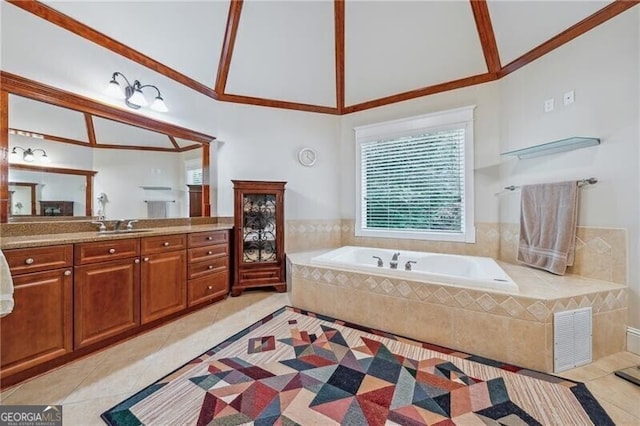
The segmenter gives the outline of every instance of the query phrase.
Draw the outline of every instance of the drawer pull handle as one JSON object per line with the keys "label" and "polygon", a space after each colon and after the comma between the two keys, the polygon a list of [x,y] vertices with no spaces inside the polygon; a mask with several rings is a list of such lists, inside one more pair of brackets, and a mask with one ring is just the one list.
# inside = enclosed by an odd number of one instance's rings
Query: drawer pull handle
{"label": "drawer pull handle", "polygon": [[213,269],[214,266],[213,265],[209,265],[208,268],[209,269]]}
{"label": "drawer pull handle", "polygon": [[116,252],[115,248],[110,248],[108,251],[108,253],[113,254]]}
{"label": "drawer pull handle", "polygon": [[143,260],[145,261],[143,262],[148,262],[149,260],[148,256],[147,258],[146,256]]}
{"label": "drawer pull handle", "polygon": [[170,245],[169,242],[163,242],[163,246],[166,247]]}
{"label": "drawer pull handle", "polygon": [[25,264],[30,265],[34,263],[34,259],[32,258],[28,258],[26,259],[25,260]]}
{"label": "drawer pull handle", "polygon": [[71,271],[69,270],[65,271],[64,274],[65,276],[69,276],[71,275]]}
{"label": "drawer pull handle", "polygon": [[205,238],[208,240],[212,240],[214,238],[210,236],[209,236]]}
{"label": "drawer pull handle", "polygon": [[207,253],[208,255],[212,255],[214,253],[212,251],[208,251]]}
{"label": "drawer pull handle", "polygon": [[139,264],[140,263],[140,259],[136,258],[134,261],[134,263]]}
{"label": "drawer pull handle", "polygon": [[209,289],[207,290],[211,290],[214,288],[211,286],[206,287]]}

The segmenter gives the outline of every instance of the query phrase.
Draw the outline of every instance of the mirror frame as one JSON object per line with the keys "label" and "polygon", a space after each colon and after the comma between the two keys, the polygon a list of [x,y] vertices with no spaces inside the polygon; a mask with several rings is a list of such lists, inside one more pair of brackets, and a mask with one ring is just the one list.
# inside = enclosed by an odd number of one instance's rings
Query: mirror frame
{"label": "mirror frame", "polygon": [[[207,217],[211,215],[210,193],[210,144],[216,137],[165,122],[159,121],[102,103],[95,100],[40,83],[17,75],[0,70],[0,223],[7,223],[9,209],[8,172],[9,164],[8,160],[9,122],[9,94],[17,95],[53,105],[112,120],[144,129],[165,134],[171,139],[176,137],[202,144],[202,170],[203,174],[202,197],[202,216]],[[49,171],[64,170],[48,166]],[[92,208],[92,202],[88,202],[87,211]],[[92,201],[92,197],[87,199]]]}
{"label": "mirror frame", "polygon": [[[30,213],[29,216],[36,216],[36,189],[37,183],[27,182],[15,182],[9,181],[8,184],[10,186],[14,186],[29,187],[31,202],[29,208]],[[9,203],[9,210],[10,212],[13,206]],[[9,213],[9,216],[17,216]],[[9,190],[10,195],[11,194],[12,190]],[[11,199],[11,197],[8,198]]]}

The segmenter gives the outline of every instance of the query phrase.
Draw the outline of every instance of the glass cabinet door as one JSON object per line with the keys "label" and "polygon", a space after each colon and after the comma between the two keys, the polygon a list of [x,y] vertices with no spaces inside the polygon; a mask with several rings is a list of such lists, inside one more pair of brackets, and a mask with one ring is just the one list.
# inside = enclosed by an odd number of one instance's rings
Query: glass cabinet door
{"label": "glass cabinet door", "polygon": [[272,262],[278,261],[277,257],[276,234],[276,194],[243,194],[243,249],[242,262],[247,263]]}

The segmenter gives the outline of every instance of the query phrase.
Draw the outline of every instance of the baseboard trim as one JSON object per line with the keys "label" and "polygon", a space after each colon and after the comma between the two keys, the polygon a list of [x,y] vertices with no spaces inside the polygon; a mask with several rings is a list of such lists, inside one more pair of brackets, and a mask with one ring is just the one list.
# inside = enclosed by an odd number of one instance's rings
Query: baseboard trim
{"label": "baseboard trim", "polygon": [[631,327],[627,327],[627,351],[640,355],[640,329],[633,328]]}

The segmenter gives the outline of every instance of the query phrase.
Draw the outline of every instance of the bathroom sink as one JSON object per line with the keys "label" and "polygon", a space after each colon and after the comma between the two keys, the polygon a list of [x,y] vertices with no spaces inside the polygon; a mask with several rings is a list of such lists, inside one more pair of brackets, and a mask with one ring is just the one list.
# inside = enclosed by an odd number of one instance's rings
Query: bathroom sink
{"label": "bathroom sink", "polygon": [[116,230],[98,231],[98,235],[115,235],[128,234],[132,234],[148,232],[153,231],[150,229],[135,229],[131,230]]}

